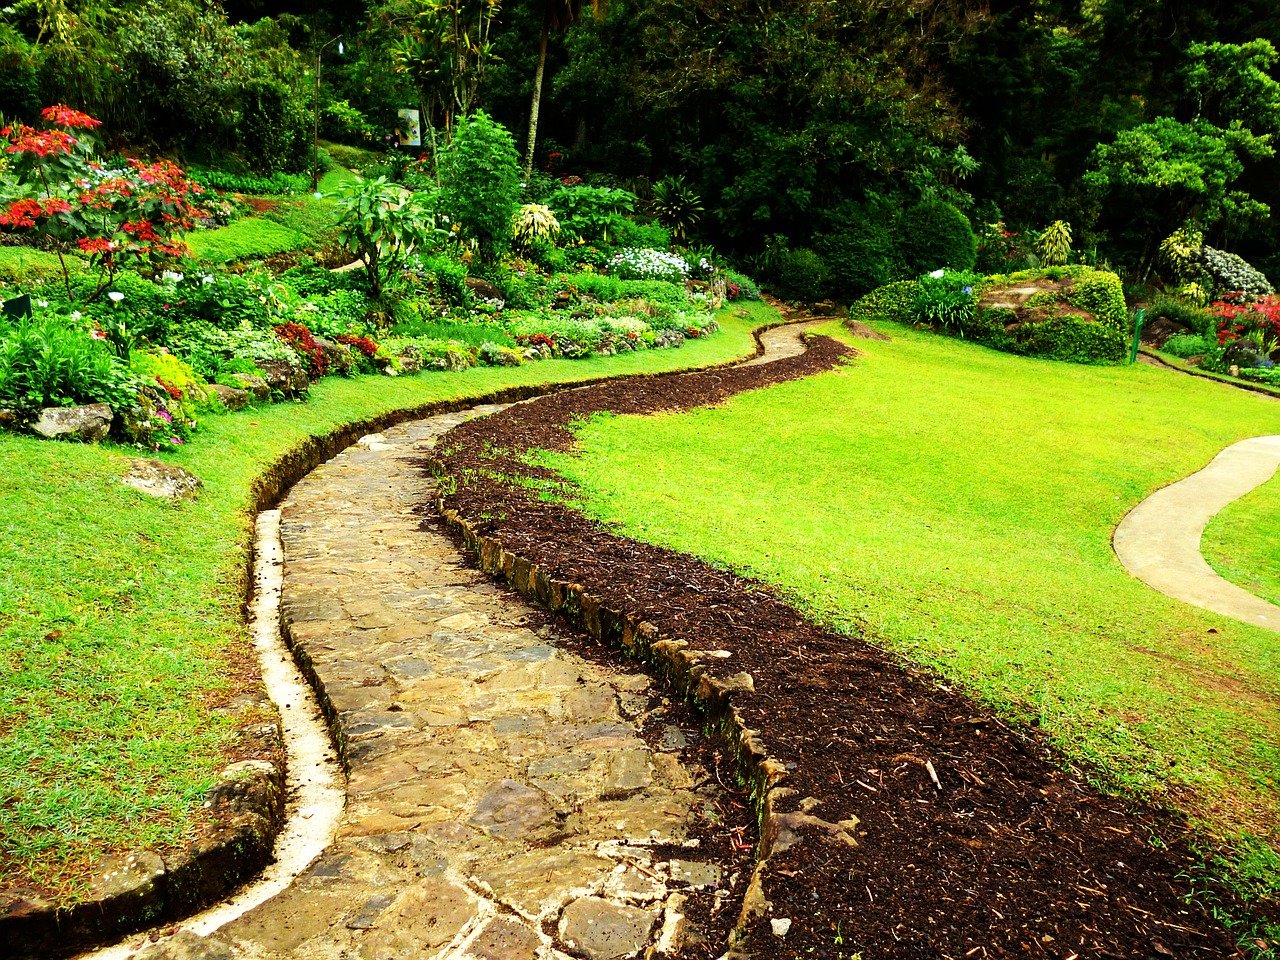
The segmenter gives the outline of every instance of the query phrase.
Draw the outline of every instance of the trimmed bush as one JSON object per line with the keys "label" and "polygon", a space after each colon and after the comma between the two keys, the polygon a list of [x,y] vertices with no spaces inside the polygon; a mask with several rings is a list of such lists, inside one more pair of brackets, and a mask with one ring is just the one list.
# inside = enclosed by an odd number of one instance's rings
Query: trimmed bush
{"label": "trimmed bush", "polygon": [[906,211],[898,223],[899,251],[909,273],[920,274],[942,268],[961,270],[972,270],[976,264],[977,240],[968,219],[955,206],[936,201],[919,204]]}
{"label": "trimmed bush", "polygon": [[905,280],[888,284],[879,288],[857,301],[850,309],[850,319],[867,323],[886,321],[908,324],[912,322],[915,302],[920,290],[920,282],[915,280]]}
{"label": "trimmed bush", "polygon": [[841,227],[815,237],[814,249],[824,260],[828,269],[828,287],[832,295],[846,302],[852,302],[887,283],[902,272],[894,241],[887,225],[883,221],[855,213]]}
{"label": "trimmed bush", "polygon": [[820,299],[827,290],[828,268],[822,257],[809,248],[785,248],[776,253],[770,274],[770,286],[775,294],[785,300],[808,301]]}

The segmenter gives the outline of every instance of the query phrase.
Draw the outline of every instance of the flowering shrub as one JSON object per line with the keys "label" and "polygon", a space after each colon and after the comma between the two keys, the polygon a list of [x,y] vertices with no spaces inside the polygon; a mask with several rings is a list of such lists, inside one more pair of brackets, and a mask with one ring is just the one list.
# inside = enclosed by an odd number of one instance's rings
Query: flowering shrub
{"label": "flowering shrub", "polygon": [[681,283],[689,277],[691,270],[689,263],[680,255],[647,248],[625,248],[616,254],[609,260],[607,265],[611,273],[621,279],[644,280],[662,280]]}
{"label": "flowering shrub", "polygon": [[7,208],[0,216],[0,226],[33,232],[55,242],[68,299],[72,297],[70,273],[61,251],[74,242],[99,272],[99,282],[88,299],[95,300],[110,284],[122,267],[141,262],[156,269],[187,253],[180,235],[192,227],[197,210],[191,198],[203,191],[168,160],[151,163],[130,159],[124,168],[108,169],[94,159],[94,140],[88,132],[101,125],[98,120],[61,105],[48,107],[41,114],[51,129],[40,130],[18,123],[0,130],[1,149],[12,156],[13,179],[4,185]]}
{"label": "flowering shrub", "polygon": [[1235,293],[1234,299],[1249,301],[1274,294],[1275,290],[1265,276],[1237,255],[1206,246],[1201,247],[1195,259],[1206,275],[1212,290],[1220,297],[1228,293]]}
{"label": "flowering shrub", "polygon": [[1232,341],[1244,338],[1254,339],[1259,345],[1263,354],[1268,353],[1280,346],[1280,296],[1269,295],[1252,302],[1240,303],[1228,301],[1217,301],[1209,309],[1220,318],[1217,333],[1217,343],[1224,346]]}
{"label": "flowering shrub", "polygon": [[323,350],[315,340],[310,330],[300,324],[286,323],[274,327],[276,335],[293,349],[305,361],[312,379],[323,377],[327,371],[327,363]]}

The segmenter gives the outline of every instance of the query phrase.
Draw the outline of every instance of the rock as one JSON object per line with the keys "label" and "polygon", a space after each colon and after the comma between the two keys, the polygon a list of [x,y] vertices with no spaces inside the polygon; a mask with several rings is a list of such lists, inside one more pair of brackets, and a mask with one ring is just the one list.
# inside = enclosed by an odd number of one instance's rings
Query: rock
{"label": "rock", "polygon": [[90,885],[89,900],[95,903],[99,911],[124,918],[150,919],[159,915],[163,905],[163,880],[166,874],[165,864],[160,857],[150,851],[143,851],[119,857],[107,857],[95,864]]}
{"label": "rock", "polygon": [[647,788],[652,782],[648,750],[621,750],[612,753],[608,756],[606,773],[601,793],[602,799],[622,799]]}
{"label": "rock", "polygon": [[49,439],[72,439],[93,443],[100,442],[108,436],[114,415],[111,407],[104,403],[80,406],[45,408],[30,428],[36,433]]}
{"label": "rock", "polygon": [[468,823],[491,836],[506,839],[519,839],[555,820],[555,814],[541,793],[510,779],[501,781],[481,799]]}
{"label": "rock", "polygon": [[792,925],[792,920],[784,918],[773,918],[770,922],[772,934],[780,938],[785,938]]}
{"label": "rock", "polygon": [[557,310],[562,310],[570,308],[574,305],[574,298],[573,294],[565,290],[559,290],[554,296],[551,304],[551,308]]}
{"label": "rock", "polygon": [[236,953],[230,946],[221,941],[203,938],[188,929],[180,929],[171,937],[150,945],[135,955],[135,960],[234,960]]}
{"label": "rock", "polygon": [[1225,366],[1251,367],[1257,365],[1262,356],[1260,346],[1255,340],[1248,338],[1243,338],[1234,341],[1227,345],[1222,356],[1222,361]]}
{"label": "rock", "polygon": [[1166,317],[1158,317],[1149,324],[1144,324],[1141,333],[1141,342],[1159,349],[1173,336],[1191,332],[1189,327],[1183,324]]}
{"label": "rock", "polygon": [[226,409],[236,411],[243,409],[249,402],[253,395],[246,389],[233,387],[220,384],[213,384],[208,387],[218,398]]}
{"label": "rock", "polygon": [[278,391],[286,397],[292,397],[305,392],[309,389],[309,379],[305,369],[286,360],[260,360],[256,359],[252,362],[262,371],[263,377],[271,391]]}
{"label": "rock", "polygon": [[848,308],[831,300],[821,300],[812,304],[810,311],[814,316],[825,317],[846,318],[849,314]]}
{"label": "rock", "polygon": [[202,480],[184,469],[175,465],[149,459],[131,459],[129,470],[122,479],[122,483],[140,491],[156,497],[178,500],[195,496],[198,489],[202,484]]}
{"label": "rock", "polygon": [[718,865],[703,862],[680,860],[672,860],[670,866],[670,875],[672,883],[691,887],[696,889],[719,885],[721,878],[721,871]]}
{"label": "rock", "polygon": [[496,301],[505,306],[505,298],[501,290],[491,283],[479,278],[467,277],[464,282],[476,298],[489,301]]}
{"label": "rock", "polygon": [[589,960],[619,960],[637,955],[647,944],[659,911],[616,904],[596,897],[583,897],[568,905],[561,916],[559,927],[559,937],[572,952]]}
{"label": "rock", "polygon": [[271,387],[263,377],[250,374],[238,373],[230,376],[242,389],[249,392],[255,400],[265,401],[270,399]]}
{"label": "rock", "polygon": [[497,917],[490,921],[468,947],[467,954],[479,960],[535,960],[543,943],[537,933],[510,917]]}
{"label": "rock", "polygon": [[372,897],[365,902],[356,913],[347,920],[345,925],[348,929],[359,930],[366,930],[372,928],[381,915],[395,900],[395,894],[383,893]]}
{"label": "rock", "polygon": [[398,357],[400,370],[399,372],[406,375],[416,374],[423,369],[423,355],[420,349],[410,343],[404,347]]}
{"label": "rock", "polygon": [[355,366],[355,359],[349,346],[321,338],[316,338],[316,343],[320,347],[326,363],[326,367],[329,373],[347,376],[352,372]]}

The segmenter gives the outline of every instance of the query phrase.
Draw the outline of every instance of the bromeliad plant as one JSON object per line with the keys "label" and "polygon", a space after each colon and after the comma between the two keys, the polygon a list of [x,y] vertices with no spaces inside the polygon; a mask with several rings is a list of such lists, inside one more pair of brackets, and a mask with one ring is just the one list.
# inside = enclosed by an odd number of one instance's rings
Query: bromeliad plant
{"label": "bromeliad plant", "polygon": [[0,129],[0,148],[12,157],[11,167],[0,183],[0,198],[6,210],[0,217],[0,227],[33,233],[51,242],[57,252],[68,299],[73,299],[70,271],[64,253],[72,244],[89,257],[91,265],[98,271],[98,281],[87,300],[97,300],[124,267],[142,265],[158,270],[187,255],[181,235],[193,227],[198,210],[194,200],[203,190],[168,160],[150,163],[130,158],[119,168],[108,168],[95,158],[95,143],[91,132],[102,124],[98,120],[59,104],[41,111],[49,129],[41,130],[19,123]]}

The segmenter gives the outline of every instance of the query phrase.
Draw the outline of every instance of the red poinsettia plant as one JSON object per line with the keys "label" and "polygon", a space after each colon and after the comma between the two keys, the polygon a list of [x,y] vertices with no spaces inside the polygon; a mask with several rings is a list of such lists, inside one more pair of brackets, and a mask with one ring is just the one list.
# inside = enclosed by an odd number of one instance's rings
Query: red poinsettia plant
{"label": "red poinsettia plant", "polygon": [[192,227],[199,212],[195,199],[203,190],[172,162],[129,159],[120,167],[111,170],[96,158],[96,143],[92,133],[101,122],[62,104],[41,111],[47,130],[16,123],[0,130],[0,149],[10,157],[9,176],[0,179],[0,228],[31,232],[51,243],[58,255],[69,299],[73,297],[64,251],[73,248],[88,256],[100,279],[89,300],[98,298],[125,266],[142,266],[159,269],[188,254],[181,235]]}

